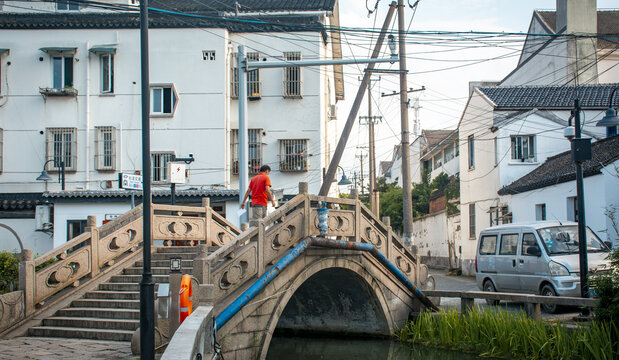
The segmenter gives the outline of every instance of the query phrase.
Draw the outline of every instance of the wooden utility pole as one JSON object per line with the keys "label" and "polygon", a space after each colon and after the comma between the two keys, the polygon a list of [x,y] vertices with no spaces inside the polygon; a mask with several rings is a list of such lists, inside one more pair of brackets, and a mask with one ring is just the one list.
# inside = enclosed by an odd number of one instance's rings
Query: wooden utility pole
{"label": "wooden utility pole", "polygon": [[[365,73],[361,84],[354,101],[339,141],[319,192],[320,197],[328,194],[332,182],[335,177],[339,163],[341,159],[348,139],[353,126],[355,122],[360,105],[374,67],[374,63],[369,63]],[[378,57],[393,15],[396,5],[394,0],[390,6],[374,49],[371,58],[374,59]]]}
{"label": "wooden utility pole", "polygon": [[364,195],[364,171],[363,160],[366,155],[362,154],[356,155],[359,159],[360,158],[361,171],[360,175],[361,187],[361,194]]}
{"label": "wooden utility pole", "polygon": [[410,148],[408,116],[407,68],[406,63],[405,36],[404,11],[404,5],[403,0],[398,0],[397,11],[398,9],[398,35],[400,60],[399,64],[400,76],[400,98],[401,120],[401,139],[402,161],[403,208],[403,240],[406,246],[410,248],[412,244],[412,186],[410,168]]}

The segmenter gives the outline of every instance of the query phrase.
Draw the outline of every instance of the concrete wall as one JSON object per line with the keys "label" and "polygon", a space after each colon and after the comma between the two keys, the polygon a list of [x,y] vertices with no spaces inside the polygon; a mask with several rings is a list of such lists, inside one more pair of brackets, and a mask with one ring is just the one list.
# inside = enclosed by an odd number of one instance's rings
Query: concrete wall
{"label": "concrete wall", "polygon": [[[35,219],[0,219],[0,223],[11,227],[19,236],[25,249],[31,249],[34,255],[41,255],[53,248],[53,241],[52,234],[35,230]],[[0,227],[0,250],[5,250],[11,252],[18,253],[22,250],[20,250],[18,241],[12,233],[6,229]]]}
{"label": "concrete wall", "polygon": [[448,216],[445,210],[439,212],[427,215],[413,221],[413,235],[414,243],[418,248],[422,263],[434,268],[456,268],[460,266],[462,240],[460,234],[461,229],[460,224],[460,214]]}

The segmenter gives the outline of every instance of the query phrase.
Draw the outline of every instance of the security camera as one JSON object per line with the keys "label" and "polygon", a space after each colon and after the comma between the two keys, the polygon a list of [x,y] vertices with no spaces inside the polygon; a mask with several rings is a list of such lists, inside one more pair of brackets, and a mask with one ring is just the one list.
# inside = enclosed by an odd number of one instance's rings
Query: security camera
{"label": "security camera", "polygon": [[564,129],[564,138],[565,136],[568,140],[572,140],[575,136],[575,130],[573,126],[569,126],[565,128]]}
{"label": "security camera", "polygon": [[194,154],[193,153],[189,153],[189,157],[192,158],[194,157]]}

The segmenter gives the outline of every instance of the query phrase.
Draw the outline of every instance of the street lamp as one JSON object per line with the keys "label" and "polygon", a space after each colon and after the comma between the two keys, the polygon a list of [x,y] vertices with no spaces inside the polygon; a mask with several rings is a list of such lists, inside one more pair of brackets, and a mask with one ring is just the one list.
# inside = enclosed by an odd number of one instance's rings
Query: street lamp
{"label": "street lamp", "polygon": [[346,177],[344,169],[340,166],[338,164],[338,168],[340,168],[343,174],[341,179],[338,183],[338,185],[350,185],[353,183]]}
{"label": "street lamp", "polygon": [[[57,163],[55,159],[50,159],[45,162],[41,173],[36,179],[36,180],[41,181],[47,181],[45,182],[52,180],[52,177],[49,176],[45,168],[48,163],[53,161]],[[59,166],[61,170],[59,176],[59,183],[61,183],[61,190],[65,191],[65,166],[64,161],[60,160],[59,162]]]}
{"label": "street lamp", "polygon": [[617,117],[616,111],[613,107],[613,99],[616,92],[619,87],[616,87],[612,92],[610,98],[608,109],[606,110],[606,114],[600,121],[596,123],[596,126],[601,127],[607,127],[607,137],[617,135],[617,128],[619,125],[619,117]]}

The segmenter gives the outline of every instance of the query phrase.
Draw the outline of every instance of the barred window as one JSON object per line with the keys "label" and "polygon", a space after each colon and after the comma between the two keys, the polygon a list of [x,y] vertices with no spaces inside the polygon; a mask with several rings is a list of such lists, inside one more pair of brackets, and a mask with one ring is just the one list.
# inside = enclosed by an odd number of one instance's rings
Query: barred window
{"label": "barred window", "polygon": [[238,53],[232,53],[230,59],[230,82],[231,80],[230,89],[230,93],[232,98],[238,99]]}
{"label": "barred window", "polygon": [[[302,97],[302,89],[301,66],[292,66],[288,67],[283,67],[283,96],[290,98],[298,98]],[[301,61],[301,52],[284,52],[283,57],[283,61]]]}
{"label": "barred window", "polygon": [[[248,158],[249,174],[257,174],[262,164],[262,129],[248,129]],[[233,175],[239,175],[239,133],[238,129],[231,129],[231,158],[232,163],[231,165]]]}
{"label": "barred window", "polygon": [[51,171],[61,171],[61,163],[64,163],[65,171],[77,171],[77,128],[46,128],[46,160],[53,160],[48,168]]}
{"label": "barred window", "polygon": [[[261,88],[260,73],[260,69],[256,69],[247,72],[247,93],[249,99],[259,99],[261,96]],[[248,52],[247,57],[247,62],[256,61],[260,61],[260,53],[256,52]]]}
{"label": "barred window", "polygon": [[169,180],[169,173],[167,165],[171,160],[174,155],[174,152],[153,152],[151,154],[151,158],[152,180],[153,184],[166,184]]}
{"label": "barred window", "polygon": [[475,204],[473,203],[474,204],[469,204],[469,238],[475,239],[476,237],[476,219],[475,208]]}
{"label": "barred window", "polygon": [[95,130],[96,134],[95,139],[95,164],[97,170],[104,171],[110,171],[115,170],[116,160],[116,127],[106,126],[104,127],[96,127]]}
{"label": "barred window", "polygon": [[282,139],[280,142],[280,171],[286,171],[290,172],[297,171],[308,171],[309,167],[308,145],[310,141],[307,139]]}

